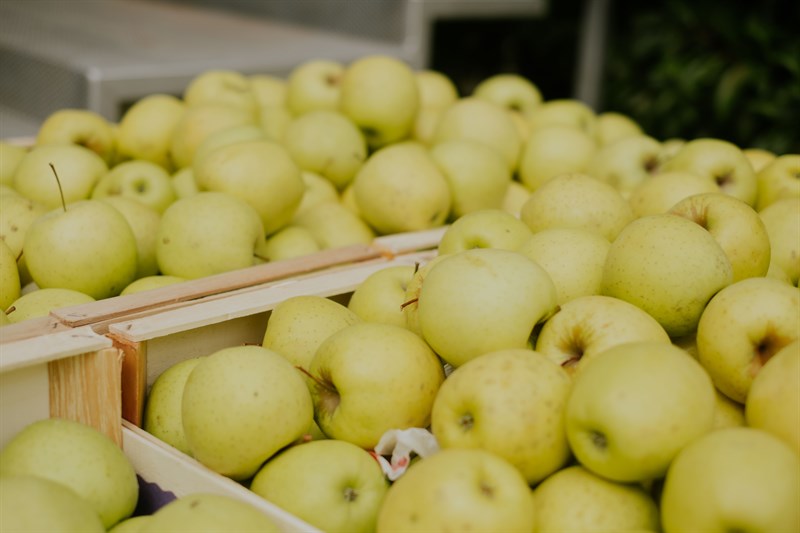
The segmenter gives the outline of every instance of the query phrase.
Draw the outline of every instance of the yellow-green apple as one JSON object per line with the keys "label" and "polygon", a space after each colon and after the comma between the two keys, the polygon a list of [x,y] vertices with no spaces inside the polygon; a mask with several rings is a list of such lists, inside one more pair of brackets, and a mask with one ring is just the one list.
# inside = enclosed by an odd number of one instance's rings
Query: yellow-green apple
{"label": "yellow-green apple", "polygon": [[205,103],[186,108],[174,125],[170,139],[169,150],[169,156],[175,169],[180,169],[191,165],[196,151],[205,139],[213,133],[226,129],[256,122],[255,117],[250,113],[231,106],[213,103]]}
{"label": "yellow-green apple", "polygon": [[295,116],[286,108],[279,106],[261,108],[259,114],[259,124],[268,139],[277,142],[282,142],[286,129]]}
{"label": "yellow-green apple", "polygon": [[407,286],[414,274],[415,267],[410,265],[398,265],[384,268],[369,275],[354,291],[348,303],[348,308],[364,321],[384,323],[402,327],[406,327],[406,320],[402,306],[405,302]]}
{"label": "yellow-green apple", "polygon": [[659,531],[660,525],[658,506],[653,498],[641,485],[622,483],[609,480],[595,474],[580,465],[573,465],[556,472],[536,487],[533,493],[536,523],[534,531],[548,533],[572,531],[585,533],[619,531]]}
{"label": "yellow-green apple", "polygon": [[545,128],[540,128],[530,134],[521,149],[518,172],[518,179],[529,189],[534,191],[555,176],[568,173],[590,172],[589,163],[597,150],[596,142],[591,135],[573,126],[559,125],[553,125]]}
{"label": "yellow-green apple", "polygon": [[305,188],[300,204],[295,212],[293,219],[309,209],[322,202],[332,201],[333,202],[339,202],[340,197],[339,192],[332,182],[318,174],[313,172],[302,170],[301,175]]}
{"label": "yellow-green apple", "polygon": [[486,208],[465,214],[458,218],[445,229],[437,248],[438,254],[444,255],[475,248],[495,248],[509,250],[516,250],[524,243],[532,237],[532,233],[528,226],[513,215],[499,208]]}
{"label": "yellow-green apple", "polygon": [[63,108],[49,114],[42,123],[37,133],[35,142],[37,146],[49,144],[73,144],[82,146],[94,152],[103,159],[107,165],[111,165],[114,160],[116,151],[115,138],[111,125],[106,118],[96,112],[86,109]]}
{"label": "yellow-green apple", "polygon": [[410,135],[419,107],[419,93],[414,72],[406,63],[397,58],[380,54],[370,54],[356,59],[347,66],[341,79],[339,107],[340,111],[350,118],[362,131],[369,147],[375,149],[405,139]]}
{"label": "yellow-green apple", "polygon": [[741,280],[722,289],[709,301],[699,320],[696,338],[699,360],[711,376],[718,389],[735,401],[744,404],[754,378],[769,359],[782,348],[800,338],[800,292],[797,288],[772,278],[759,277]]}
{"label": "yellow-green apple", "polygon": [[458,90],[451,78],[442,72],[430,69],[422,69],[414,72],[419,95],[419,108],[444,108],[457,101],[459,97]]}
{"label": "yellow-green apple", "polygon": [[278,533],[282,530],[269,515],[244,501],[232,496],[213,493],[198,492],[186,495],[171,501],[156,511],[142,527],[139,533],[162,533],[168,531],[208,531],[224,531]]}
{"label": "yellow-green apple", "polygon": [[433,146],[429,153],[448,182],[452,199],[451,218],[456,219],[468,213],[482,209],[498,209],[502,207],[512,175],[500,153],[486,144],[473,140],[464,138],[444,141]]}
{"label": "yellow-green apple", "polygon": [[179,199],[194,195],[200,191],[195,180],[192,167],[185,167],[175,172],[172,176],[172,185],[177,199]]}
{"label": "yellow-green apple", "polygon": [[586,104],[578,100],[569,98],[546,100],[527,115],[527,120],[532,133],[539,129],[556,125],[573,127],[581,130],[594,138],[596,137],[597,123],[597,118],[593,109]]}
{"label": "yellow-green apple", "polygon": [[152,515],[143,515],[134,515],[119,522],[108,531],[108,533],[139,533],[144,527],[148,523],[152,520]]}
{"label": "yellow-green apple", "polygon": [[644,135],[644,132],[639,124],[629,116],[623,113],[611,111],[607,111],[596,114],[596,121],[595,134],[598,145],[602,147],[615,141],[629,136]]}
{"label": "yellow-green apple", "polygon": [[771,251],[771,257],[770,262],[784,271],[794,286],[798,286],[800,279],[800,198],[787,198],[777,201],[760,211],[759,215],[763,221],[770,239]]}
{"label": "yellow-green apple", "polygon": [[13,177],[19,164],[27,151],[25,147],[12,144],[8,142],[0,141],[0,185],[13,186]]}
{"label": "yellow-green apple", "polygon": [[339,203],[340,202],[322,202],[294,217],[293,225],[304,228],[309,231],[321,249],[328,249],[355,244],[370,244],[375,237],[375,233],[363,219]]}
{"label": "yellow-green apple", "polygon": [[403,313],[406,319],[406,327],[413,332],[421,336],[422,334],[419,323],[418,314],[418,303],[419,295],[423,281],[431,269],[437,264],[450,255],[438,255],[424,262],[415,264],[415,270],[413,276],[407,285],[405,299],[402,305]]}
{"label": "yellow-green apple", "polygon": [[504,210],[518,217],[519,217],[522,207],[529,197],[531,193],[531,191],[516,179],[512,179],[509,183],[503,200],[502,207]]}
{"label": "yellow-green apple", "polygon": [[306,113],[290,122],[284,133],[283,144],[296,164],[303,170],[314,172],[326,178],[340,190],[350,183],[367,158],[367,145],[364,136],[352,120],[337,111],[320,110]]}
{"label": "yellow-green apple", "polygon": [[[662,160],[665,162],[670,159],[681,150],[686,143],[685,139],[672,137],[662,141]],[[716,178],[712,175],[707,175],[713,180],[717,183]]]}
{"label": "yellow-green apple", "polygon": [[752,382],[745,404],[745,417],[748,426],[768,431],[784,441],[800,455],[800,389],[797,385],[797,379],[800,374],[800,339],[780,349],[761,369]]}
{"label": "yellow-green apple", "polygon": [[137,268],[135,276],[137,279],[158,274],[158,266],[156,256],[156,237],[161,218],[160,214],[156,209],[130,197],[122,196],[109,196],[100,200],[109,204],[121,213],[131,227],[136,242],[137,254]]}
{"label": "yellow-green apple", "polygon": [[135,278],[138,266],[138,257],[136,238],[127,220],[116,208],[99,200],[83,200],[52,210],[36,219],[28,229],[23,247],[23,252],[29,273],[40,288],[65,288],[82,292],[96,299],[100,299],[118,295]]}
{"label": "yellow-green apple", "polygon": [[580,463],[592,472],[615,481],[632,482],[652,480],[662,477],[673,459],[685,446],[712,429],[715,409],[714,387],[709,376],[700,364],[681,349],[671,344],[657,341],[643,341],[619,344],[600,353],[575,376],[565,413],[567,435],[571,449]]}
{"label": "yellow-green apple", "polygon": [[286,106],[293,115],[298,116],[310,111],[321,110],[335,110],[339,107],[342,79],[345,69],[345,65],[338,61],[322,59],[312,59],[299,64],[290,71],[286,83]]}
{"label": "yellow-green apple", "polygon": [[338,440],[318,440],[290,447],[268,461],[255,476],[250,485],[250,490],[311,525],[327,532],[354,533],[372,533],[389,485],[378,462],[365,450],[354,444]]}
{"label": "yellow-green apple", "polygon": [[392,144],[372,154],[360,169],[353,181],[353,192],[360,216],[380,234],[387,234],[427,229],[440,226],[447,220],[451,206],[451,194],[447,180],[439,169],[428,151],[420,144],[411,140]]}
{"label": "yellow-green apple", "polygon": [[740,148],[731,142],[719,139],[709,138],[699,138],[687,142],[671,157],[664,162],[664,170],[675,170],[692,172],[702,176],[712,176],[722,191],[744,201],[752,206],[756,203],[758,191],[756,176],[752,166]]}
{"label": "yellow-green apple", "polygon": [[28,424],[8,442],[0,453],[0,477],[19,475],[29,475],[38,476],[69,487],[76,494],[88,502],[97,513],[106,529],[132,514],[138,501],[139,489],[135,471],[130,461],[121,448],[105,434],[91,426],[63,418],[47,418]]}
{"label": "yellow-green apple", "polygon": [[320,251],[321,248],[310,231],[306,228],[289,224],[258,243],[256,249],[256,255],[261,258],[267,261],[276,261],[306,255]]}
{"label": "yellow-green apple", "polygon": [[268,107],[279,106],[286,107],[288,81],[282,77],[274,75],[259,73],[261,74],[252,74],[248,76],[251,91],[255,97],[257,105],[262,108]]}
{"label": "yellow-green apple", "polygon": [[768,164],[777,157],[777,154],[769,150],[762,148],[744,148],[742,151],[751,164],[755,172],[757,173]]}
{"label": "yellow-green apple", "polygon": [[674,214],[660,214],[639,218],[629,223],[611,244],[604,267],[601,293],[627,301],[643,309],[658,321],[672,338],[694,333],[707,302],[719,291],[733,282],[733,268],[725,252],[709,232],[694,222]]}
{"label": "yellow-green apple", "polygon": [[75,290],[59,288],[42,288],[23,294],[18,298],[6,309],[7,317],[10,323],[18,323],[33,318],[47,316],[52,310],[69,306],[93,302],[95,299],[88,295]]}
{"label": "yellow-green apple", "polygon": [[[21,161],[14,177],[14,188],[20,194],[50,209],[62,205],[62,198],[67,204],[89,198],[95,185],[108,170],[106,163],[99,155],[85,147],[72,144],[54,144],[37,146],[30,150]],[[54,177],[53,165],[58,175],[59,184]]]}
{"label": "yellow-green apple", "polygon": [[352,182],[342,191],[340,191],[339,200],[340,198],[340,203],[353,213],[361,216],[355,198],[353,183]]}
{"label": "yellow-green apple", "polygon": [[376,533],[396,531],[419,532],[442,531],[534,531],[534,506],[531,489],[518,469],[492,452],[480,449],[444,449],[415,463],[390,487],[378,516]]}
{"label": "yellow-green apple", "polygon": [[20,297],[21,289],[20,277],[16,257],[13,253],[8,245],[2,240],[0,240],[0,309],[5,310],[16,300]]}
{"label": "yellow-green apple", "polygon": [[221,192],[201,192],[193,196],[177,200],[163,213],[157,234],[156,255],[160,273],[190,279],[198,278],[254,265],[254,252],[257,242],[263,239],[264,231],[259,215],[249,204],[232,195]]}
{"label": "yellow-green apple", "polygon": [[180,277],[157,274],[138,278],[123,289],[120,295],[125,295],[157,289],[186,281],[186,279]]}
{"label": "yellow-green apple", "polygon": [[591,295],[576,298],[560,306],[558,312],[545,322],[538,335],[535,350],[562,366],[570,375],[575,375],[593,359],[614,346],[632,342],[658,342],[671,344],[670,338],[657,321],[641,309],[625,301],[602,295]]}
{"label": "yellow-green apple", "polygon": [[142,428],[156,437],[184,453],[189,454],[190,450],[186,441],[182,420],[182,400],[184,387],[189,375],[204,357],[193,357],[173,364],[160,373],[149,389],[143,415]]}
{"label": "yellow-green apple", "polygon": [[593,231],[612,242],[624,227],[634,219],[632,208],[621,194],[610,185],[583,173],[569,173],[555,176],[533,191],[521,210],[520,217],[534,233],[550,228],[581,228]]}
{"label": "yellow-green apple", "polygon": [[757,172],[758,194],[756,209],[760,211],[777,200],[789,197],[800,197],[800,154],[784,154],[777,157]]}
{"label": "yellow-green apple", "polygon": [[181,414],[185,438],[191,455],[210,469],[236,480],[244,480],[253,476],[264,462],[284,447],[298,439],[310,426],[313,416],[311,397],[300,373],[281,354],[259,346],[246,345],[224,348],[205,356],[190,373],[184,385]]}
{"label": "yellow-green apple", "polygon": [[257,102],[251,87],[249,77],[239,72],[226,69],[210,69],[202,72],[190,80],[183,93],[183,100],[185,104],[191,107],[208,103],[231,106],[250,114],[255,114],[257,109]]}
{"label": "yellow-green apple", "polygon": [[429,106],[425,107],[420,107],[415,118],[414,124],[409,139],[414,140],[426,145],[432,145],[434,134],[439,122],[447,107],[438,107]]}
{"label": "yellow-green apple", "polygon": [[273,233],[290,222],[302,199],[305,188],[300,169],[283,146],[271,141],[259,140],[237,143],[219,148],[210,153],[194,167],[194,175],[199,188],[203,190],[223,192],[248,203],[259,215],[266,235]]}
{"label": "yellow-green apple", "polygon": [[484,143],[492,147],[502,154],[508,166],[509,170],[514,171],[517,167],[522,143],[519,132],[508,110],[501,106],[492,102],[473,97],[462,97],[445,109],[439,120],[431,140],[431,144],[437,144],[448,140],[465,138]]}
{"label": "yellow-green apple", "polygon": [[266,132],[260,125],[254,124],[244,124],[220,130],[210,134],[203,141],[197,148],[195,152],[192,164],[192,168],[196,168],[205,157],[216,149],[233,144],[241,142],[259,140],[268,140],[269,138]]}
{"label": "yellow-green apple", "polygon": [[160,214],[177,198],[173,188],[171,177],[164,168],[154,163],[143,160],[128,160],[115,166],[99,180],[92,191],[91,198],[98,199],[117,196],[130,198],[152,208]]}
{"label": "yellow-green apple", "polygon": [[716,430],[692,442],[681,451],[670,466],[666,476],[661,499],[662,526],[665,533],[692,531],[798,531],[800,524],[800,458],[776,437],[764,431],[752,428],[737,427]]}
{"label": "yellow-green apple", "polygon": [[11,322],[8,317],[5,310],[4,309],[0,309],[0,326],[5,326],[11,324]]}
{"label": "yellow-green apple", "polygon": [[357,315],[343,304],[321,296],[311,295],[302,295],[288,298],[277,305],[270,314],[262,343],[263,347],[278,353],[295,366],[308,369],[312,359],[320,344],[335,332],[361,321]]}
{"label": "yellow-green apple", "polygon": [[477,248],[447,255],[426,274],[419,291],[417,310],[419,325],[423,338],[443,360],[456,367],[487,352],[510,348],[525,348],[536,325],[552,315],[558,305],[555,285],[545,270],[527,256],[514,251],[491,248]]}
{"label": "yellow-green apple", "polygon": [[519,348],[487,352],[467,362],[453,371],[441,386],[434,403],[431,418],[431,430],[442,448],[478,448],[487,450],[500,456],[519,469],[529,484],[537,483],[564,466],[571,457],[564,425],[564,412],[572,383],[566,371],[545,356],[532,350]]}
{"label": "yellow-green apple", "polygon": [[737,427],[746,425],[744,409],[742,405],[732,400],[715,388],[715,397],[716,401],[715,408],[714,423],[713,428],[718,429],[726,427]]}
{"label": "yellow-green apple", "polygon": [[595,177],[610,184],[627,198],[636,187],[656,174],[661,164],[661,143],[652,137],[644,135],[626,137],[600,147],[596,151],[585,167],[586,172]]}
{"label": "yellow-green apple", "polygon": [[472,93],[473,97],[487,100],[507,108],[511,111],[524,115],[528,115],[541,105],[543,100],[540,90],[533,82],[521,75],[513,73],[493,74],[480,81],[475,87]]}
{"label": "yellow-green apple", "polygon": [[712,178],[700,176],[692,173],[679,171],[664,171],[649,177],[634,188],[630,193],[628,200],[636,217],[665,213],[674,205],[688,196],[705,193],[720,192],[720,188]]}
{"label": "yellow-green apple", "polygon": [[603,269],[610,244],[607,239],[590,230],[581,228],[549,228],[538,231],[515,249],[538,263],[550,276],[556,288],[558,304],[562,305],[575,298],[600,293]]}
{"label": "yellow-green apple", "polygon": [[319,345],[307,370],[307,381],[314,404],[314,417],[321,430],[330,438],[349,442],[369,450],[374,448],[387,430],[417,427],[424,428],[429,425],[433,401],[444,378],[443,367],[436,355],[420,337],[403,327],[371,322],[362,322],[347,326],[332,334]]}
{"label": "yellow-green apple", "polygon": [[170,148],[174,131],[184,112],[186,106],[182,100],[172,95],[156,93],[148,95],[137,101],[124,113],[119,122],[119,127],[117,135],[117,156],[126,159],[140,159],[153,162],[170,171],[174,168],[170,152]]}

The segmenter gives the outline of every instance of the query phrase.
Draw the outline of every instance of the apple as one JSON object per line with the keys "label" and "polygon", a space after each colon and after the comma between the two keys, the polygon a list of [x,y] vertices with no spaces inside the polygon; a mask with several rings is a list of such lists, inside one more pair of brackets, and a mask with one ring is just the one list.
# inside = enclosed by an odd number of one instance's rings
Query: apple
{"label": "apple", "polygon": [[201,192],[193,196],[177,200],[163,213],[157,234],[156,255],[160,273],[187,279],[194,279],[254,265],[254,251],[257,243],[264,235],[263,226],[257,212],[243,200],[224,192]]}
{"label": "apple", "polygon": [[27,148],[7,142],[0,141],[0,185],[13,187],[13,177],[21,161],[27,152]]}
{"label": "apple", "polygon": [[475,248],[495,248],[509,250],[516,250],[533,236],[528,226],[513,215],[499,208],[493,209],[487,208],[469,212],[461,216],[446,228],[442,236],[437,249],[440,256]]}
{"label": "apple", "polygon": [[273,107],[285,107],[287,103],[288,82],[284,78],[274,75],[260,73],[248,75],[250,89],[255,99],[257,104],[260,108]]}
{"label": "apple", "polygon": [[622,195],[610,185],[583,173],[569,173],[556,176],[533,191],[521,210],[520,218],[535,233],[548,228],[580,228],[593,231],[610,241],[614,240],[617,236],[634,218],[631,207]]}
{"label": "apple", "polygon": [[373,150],[404,139],[410,135],[419,106],[419,93],[414,71],[402,60],[384,54],[370,54],[359,58],[347,65],[341,78],[339,110],[351,119],[362,131],[369,147]]}
{"label": "apple", "polygon": [[144,527],[147,524],[152,520],[152,515],[146,515],[142,514],[129,517],[119,522],[108,531],[108,533],[139,533]]}
{"label": "apple", "polygon": [[770,264],[774,264],[786,273],[794,286],[798,286],[800,279],[800,240],[800,198],[786,198],[775,202],[759,212],[770,240],[771,249]]}
{"label": "apple", "polygon": [[528,115],[541,105],[543,100],[540,90],[533,82],[521,75],[513,73],[503,73],[488,76],[479,82],[475,87],[472,93],[473,97],[484,99],[507,108],[511,111],[524,115]]}
{"label": "apple", "polygon": [[595,134],[598,145],[602,147],[617,140],[630,136],[644,135],[644,132],[639,124],[631,117],[623,113],[611,111],[597,113],[596,118]]}
{"label": "apple", "polygon": [[518,469],[492,452],[480,449],[445,449],[415,463],[390,487],[378,516],[376,531],[380,533],[395,531],[421,532],[438,531],[533,531],[535,518],[532,491]]}
{"label": "apple", "polygon": [[91,198],[98,199],[117,196],[130,198],[152,208],[160,215],[176,198],[172,183],[171,177],[163,167],[151,162],[143,160],[130,160],[117,165],[101,178],[92,191]]}
{"label": "apple", "polygon": [[417,305],[419,326],[424,339],[442,359],[456,367],[487,352],[510,348],[526,348],[535,326],[554,313],[557,305],[556,288],[547,272],[531,259],[517,252],[491,248],[476,248],[447,255],[426,274],[420,288]]}
{"label": "apple", "polygon": [[195,152],[192,164],[192,168],[196,168],[205,157],[216,149],[220,148],[241,142],[259,140],[268,140],[269,137],[264,129],[260,125],[254,124],[244,124],[219,130],[207,136],[197,148]]}
{"label": "apple", "polygon": [[593,359],[615,346],[632,342],[656,342],[671,344],[670,338],[657,321],[644,311],[632,304],[612,297],[600,295],[588,295],[575,298],[561,305],[559,310],[545,322],[538,335],[535,347],[537,351],[561,366],[571,375],[575,375]]}
{"label": "apple", "polygon": [[194,175],[193,167],[185,167],[179,170],[172,175],[172,187],[176,197],[176,200],[197,194],[199,191]]}
{"label": "apple", "polygon": [[52,144],[74,144],[87,148],[102,158],[107,165],[112,165],[116,154],[115,137],[111,125],[102,115],[87,109],[78,109],[64,108],[49,114],[41,124],[37,133],[35,142],[37,146]]}
{"label": "apple", "polygon": [[800,499],[800,458],[776,437],[759,429],[738,427],[716,430],[692,442],[681,451],[670,466],[666,476],[661,501],[662,526],[665,533],[689,531],[735,530],[746,531],[797,531],[800,527],[800,507],[796,504]]}
{"label": "apple", "polygon": [[171,501],[156,511],[142,527],[139,533],[161,533],[169,531],[202,532],[223,531],[277,533],[282,531],[269,515],[242,500],[226,495],[200,492],[186,495]]}
{"label": "apple", "polygon": [[254,477],[250,485],[250,490],[322,531],[350,533],[370,533],[374,531],[378,513],[388,489],[388,483],[379,464],[367,451],[349,442],[337,440],[318,440],[290,447],[268,461]]}
{"label": "apple", "polygon": [[287,128],[294,118],[294,115],[285,107],[274,106],[261,108],[259,112],[259,125],[264,132],[267,139],[277,142],[282,142]]}
{"label": "apple", "polygon": [[184,385],[181,414],[186,442],[191,455],[210,469],[236,480],[244,480],[253,476],[264,462],[285,446],[295,441],[309,428],[313,417],[311,398],[301,375],[283,356],[260,346],[246,345],[221,349],[206,356],[191,371]]}
{"label": "apple", "polygon": [[49,315],[51,310],[96,301],[93,297],[75,290],[60,288],[42,288],[23,294],[11,303],[10,307],[6,308],[7,317],[10,323],[17,323],[30,319]]}
{"label": "apple", "polygon": [[136,244],[137,252],[137,261],[136,280],[158,274],[158,265],[156,255],[156,239],[161,217],[160,213],[154,208],[130,197],[124,196],[109,196],[100,200],[109,204],[121,213],[132,229]]}
{"label": "apple", "polygon": [[689,172],[673,171],[665,171],[651,176],[636,186],[630,193],[628,200],[636,217],[665,213],[674,205],[688,196],[705,193],[720,192],[720,188],[712,178],[700,176]]}
{"label": "apple", "polygon": [[411,141],[392,144],[372,154],[355,176],[353,183],[355,200],[361,217],[379,234],[387,234],[422,230],[440,226],[445,222],[449,214],[452,202],[448,182],[429,153],[421,144]]}
{"label": "apple", "polygon": [[157,274],[138,278],[123,289],[120,295],[125,295],[152,290],[172,285],[183,282],[188,280],[180,277]]}
{"label": "apple", "polygon": [[607,239],[588,229],[578,228],[548,228],[535,233],[516,247],[516,251],[532,259],[549,274],[556,288],[558,305],[562,305],[577,297],[600,294],[603,269],[610,244]]}
{"label": "apple", "polygon": [[556,363],[539,353],[526,349],[509,349],[485,353],[465,363],[454,370],[441,386],[433,406],[431,418],[431,430],[442,448],[481,448],[499,455],[518,468],[529,484],[536,484],[564,466],[571,456],[566,437],[563,415],[571,387],[569,375]]}
{"label": "apple", "polygon": [[124,113],[119,122],[119,128],[117,136],[117,155],[126,159],[138,159],[150,161],[163,167],[169,171],[173,170],[173,164],[170,153],[170,149],[173,133],[177,125],[182,118],[186,107],[182,100],[172,95],[156,93],[145,96],[136,102]]}
{"label": "apple", "polygon": [[[662,158],[665,162],[673,157],[683,148],[687,141],[684,139],[675,137],[662,140]],[[706,176],[711,178],[716,184],[717,182],[714,176],[706,174]]]}
{"label": "apple", "polygon": [[709,376],[700,364],[681,349],[671,344],[655,341],[621,343],[600,353],[575,376],[565,413],[567,435],[571,449],[580,463],[594,473],[614,481],[635,482],[657,479],[665,474],[670,463],[685,446],[712,429],[715,409],[714,387]]}
{"label": "apple", "polygon": [[406,289],[415,271],[415,267],[410,265],[398,265],[384,268],[372,273],[363,280],[353,292],[346,306],[363,321],[389,324],[401,327],[406,327],[406,320],[402,306],[405,301]]}
{"label": "apple", "polygon": [[321,296],[311,295],[301,295],[288,298],[281,302],[272,310],[268,320],[262,343],[263,347],[280,354],[295,366],[308,369],[314,355],[322,342],[334,333],[361,320],[355,313],[339,302]]}
{"label": "apple", "polygon": [[438,255],[424,262],[415,264],[415,271],[407,285],[405,297],[402,307],[403,313],[406,319],[406,328],[418,335],[423,336],[419,324],[418,305],[419,295],[421,290],[422,284],[427,275],[434,266],[450,256],[451,255]]}
{"label": "apple", "polygon": [[355,244],[370,244],[375,237],[375,233],[363,219],[349,210],[338,202],[327,201],[319,203],[294,217],[293,225],[307,229],[322,250],[335,248]]}
{"label": "apple", "polygon": [[332,182],[316,173],[303,170],[301,175],[305,188],[300,204],[294,214],[293,220],[306,211],[314,207],[321,202],[334,202],[338,203],[340,199],[339,192],[336,187]]}
{"label": "apple", "polygon": [[597,475],[579,465],[573,465],[556,472],[536,487],[533,493],[536,523],[535,531],[549,532],[562,531],[579,531],[584,533],[618,531],[660,531],[659,509],[651,495],[640,485],[615,482]]}
{"label": "apple", "polygon": [[697,330],[698,359],[712,377],[717,388],[733,400],[744,404],[754,378],[769,359],[782,348],[800,338],[800,290],[773,278],[758,277],[745,279],[734,283],[720,290],[708,303],[700,318]]}
{"label": "apple", "polygon": [[321,110],[308,112],[290,122],[284,134],[283,143],[291,157],[301,169],[314,172],[326,178],[340,190],[350,183],[367,158],[367,145],[364,136],[354,122],[344,115],[336,111]]}
{"label": "apple", "polygon": [[103,433],[91,426],[61,418],[41,419],[28,425],[8,441],[0,454],[0,477],[19,475],[29,475],[38,476],[67,486],[76,494],[86,500],[97,513],[106,529],[132,514],[138,500],[138,482],[133,467],[121,448]]}
{"label": "apple", "polygon": [[0,326],[4,326],[8,325],[12,323],[9,319],[4,309],[0,309]]}
{"label": "apple", "polygon": [[0,309],[5,310],[16,300],[20,297],[21,289],[20,278],[16,258],[8,245],[2,240],[0,240]]}
{"label": "apple", "polygon": [[188,107],[209,103],[231,106],[250,114],[255,114],[258,105],[250,84],[249,78],[240,72],[226,69],[208,69],[197,75],[188,83],[183,93],[183,100]]}
{"label": "apple", "polygon": [[345,189],[340,192],[339,197],[340,203],[344,206],[349,210],[355,214],[360,215],[359,209],[355,199],[355,193],[354,188],[352,182]]}
{"label": "apple", "polygon": [[744,407],[740,404],[732,400],[715,388],[715,396],[716,402],[713,428],[718,429],[728,427],[738,427],[746,425]]}
{"label": "apple", "polygon": [[519,162],[518,177],[522,184],[534,192],[550,179],[561,174],[587,172],[592,171],[589,165],[597,150],[596,142],[591,135],[576,127],[564,125],[554,125],[547,127],[542,127],[531,133],[522,147]]}
{"label": "apple", "polygon": [[312,59],[301,63],[294,67],[289,74],[286,83],[286,106],[293,115],[298,116],[310,111],[321,110],[336,110],[339,105],[342,80],[346,66],[339,61],[320,59]]}
{"label": "apple", "polygon": [[255,123],[255,118],[251,113],[235,107],[214,103],[204,103],[186,108],[174,125],[170,139],[168,154],[173,166],[177,170],[191,165],[197,149],[208,136],[216,132],[233,127]]}
{"label": "apple", "polygon": [[748,426],[761,429],[773,434],[787,443],[796,452],[800,455],[800,390],[797,386],[797,377],[800,373],[800,339],[782,348],[770,358],[754,378],[746,398],[744,415]]}
{"label": "apple", "polygon": [[655,318],[672,338],[694,333],[707,303],[716,293],[733,282],[733,268],[725,252],[709,232],[697,224],[683,217],[670,213],[643,217],[630,222],[611,243],[604,267],[600,294],[622,299],[639,307]]}
{"label": "apple", "polygon": [[257,244],[255,252],[257,256],[267,261],[277,261],[306,255],[320,251],[321,247],[317,242],[310,230],[304,227],[296,226],[291,224],[284,227],[263,240],[260,240]]}
{"label": "apple", "polygon": [[516,179],[512,179],[509,183],[502,204],[502,209],[518,217],[519,217],[522,207],[529,197],[530,197],[531,191]]}
{"label": "apple", "polygon": [[501,154],[486,144],[473,140],[464,138],[444,141],[433,146],[429,153],[448,183],[452,197],[451,218],[455,219],[474,211],[484,209],[498,209],[502,207],[512,176]]}
{"label": "apple", "polygon": [[423,144],[429,146],[433,143],[433,137],[439,122],[447,107],[439,107],[428,106],[424,107],[420,107],[417,113],[411,133],[410,138]]}
{"label": "apple", "polygon": [[656,174],[661,164],[661,143],[652,137],[644,135],[637,136],[628,136],[608,144],[599,147],[587,164],[585,168],[588,173],[597,178],[610,184],[627,198],[636,187]]}
{"label": "apple", "polygon": [[739,147],[730,142],[719,139],[707,138],[702,138],[689,141],[682,145],[676,153],[665,161],[663,169],[671,171],[675,170],[692,172],[702,176],[712,176],[724,194],[729,194],[747,203],[752,206],[756,203],[758,191],[756,175],[750,163]]}
{"label": "apple", "polygon": [[800,154],[786,154],[777,157],[757,172],[758,198],[755,208],[760,212],[769,205],[780,199],[791,197],[800,197]]}
{"label": "apple", "polygon": [[763,168],[777,157],[777,154],[769,150],[761,148],[744,148],[742,151],[752,165],[754,171],[757,173]]}
{"label": "apple", "polygon": [[420,110],[427,108],[444,108],[457,101],[459,97],[458,90],[451,78],[445,74],[439,71],[430,69],[422,69],[414,72],[416,82],[419,95],[419,104]]}
{"label": "apple", "polygon": [[332,334],[319,345],[307,370],[309,387],[314,404],[314,418],[322,431],[330,438],[346,441],[369,450],[375,447],[385,432],[391,429],[423,428],[428,426],[433,401],[444,378],[443,366],[428,345],[418,336],[402,327],[378,323],[362,322],[347,326]]}
{"label": "apple", "polygon": [[547,100],[526,115],[532,133],[539,129],[557,125],[562,126],[569,126],[580,130],[594,138],[596,137],[597,125],[597,117],[593,109],[586,104],[576,99],[568,98]]}

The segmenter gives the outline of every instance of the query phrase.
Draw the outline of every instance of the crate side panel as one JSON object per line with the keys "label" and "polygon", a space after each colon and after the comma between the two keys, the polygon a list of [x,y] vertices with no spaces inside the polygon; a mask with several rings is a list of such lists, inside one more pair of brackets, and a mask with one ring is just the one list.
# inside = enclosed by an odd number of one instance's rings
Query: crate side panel
{"label": "crate side panel", "polygon": [[26,426],[36,421],[49,418],[50,414],[49,399],[49,384],[47,363],[41,363],[6,372],[0,373],[0,450],[4,447],[8,441]]}

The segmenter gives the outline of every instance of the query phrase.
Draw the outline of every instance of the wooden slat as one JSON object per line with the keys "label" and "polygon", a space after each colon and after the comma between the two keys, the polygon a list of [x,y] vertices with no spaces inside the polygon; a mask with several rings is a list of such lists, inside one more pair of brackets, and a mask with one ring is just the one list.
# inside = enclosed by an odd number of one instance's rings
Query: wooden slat
{"label": "wooden slat", "polygon": [[50,316],[27,319],[17,323],[7,325],[0,328],[0,345],[38,337],[56,332],[70,329],[69,326],[64,325],[57,318]]}
{"label": "wooden slat", "polygon": [[147,343],[130,342],[108,335],[114,342],[115,347],[120,350],[123,356],[121,368],[121,417],[138,426],[142,425],[143,409],[147,392],[147,379],[146,375],[147,365]]}
{"label": "wooden slat", "polygon": [[[88,326],[73,329],[67,328],[49,334],[1,344],[0,349],[0,372],[5,372],[15,369],[39,363],[48,362],[111,347],[112,343],[110,339],[96,333]],[[4,326],[1,331],[12,326]]]}

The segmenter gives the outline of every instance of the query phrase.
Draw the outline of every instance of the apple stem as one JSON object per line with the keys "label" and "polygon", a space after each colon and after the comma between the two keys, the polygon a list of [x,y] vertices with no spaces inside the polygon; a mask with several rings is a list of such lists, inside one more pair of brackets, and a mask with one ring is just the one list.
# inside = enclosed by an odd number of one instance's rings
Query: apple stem
{"label": "apple stem", "polygon": [[322,388],[332,393],[337,393],[336,389],[329,383],[315,376],[305,369],[297,365],[294,367],[304,374]]}
{"label": "apple stem", "polygon": [[5,312],[5,314],[8,315],[12,313],[16,310],[15,306],[11,305]]}
{"label": "apple stem", "polygon": [[19,254],[16,256],[15,261],[17,264],[22,259],[23,255],[23,250],[20,250]]}
{"label": "apple stem", "polygon": [[60,195],[62,206],[65,213],[67,210],[65,199],[62,186],[58,175],[54,165],[51,161],[49,165],[53,172],[57,183]]}
{"label": "apple stem", "polygon": [[412,303],[418,302],[419,298],[414,298],[401,304],[400,308],[402,310],[409,305],[414,304]]}

